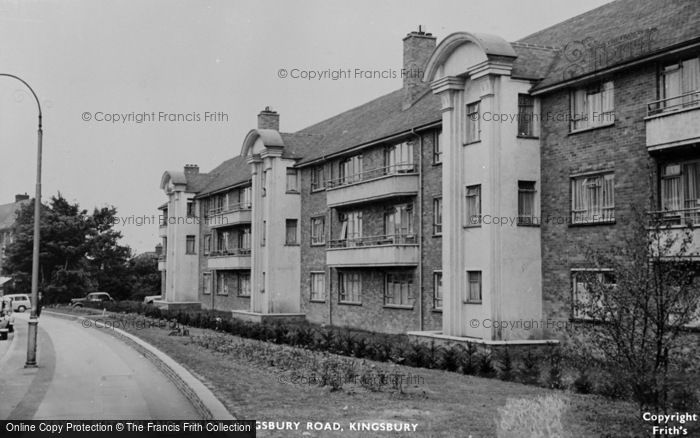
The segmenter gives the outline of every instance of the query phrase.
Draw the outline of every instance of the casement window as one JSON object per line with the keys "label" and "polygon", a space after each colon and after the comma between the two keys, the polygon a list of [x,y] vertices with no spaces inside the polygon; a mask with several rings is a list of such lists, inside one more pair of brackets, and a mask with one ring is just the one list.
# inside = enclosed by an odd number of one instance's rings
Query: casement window
{"label": "casement window", "polygon": [[385,306],[413,307],[414,303],[413,276],[411,272],[399,272],[397,273],[387,273],[385,277],[384,302]]}
{"label": "casement window", "polygon": [[604,174],[590,175],[575,177],[571,179],[571,190],[572,196],[571,219],[573,224],[609,223],[614,222],[615,218],[614,185],[614,173],[606,173]]}
{"label": "casement window", "polygon": [[443,283],[442,285],[443,278],[442,271],[434,271],[433,276],[433,310],[442,310],[443,304]]}
{"label": "casement window", "polygon": [[[589,270],[582,269],[580,270],[572,270],[571,274],[572,282],[572,316],[576,319],[600,319],[601,315],[598,310],[602,307],[601,299],[608,289],[613,290],[616,285],[614,273],[611,269]],[[598,303],[592,303],[592,295],[593,290],[598,298]]]}
{"label": "casement window", "polygon": [[361,238],[363,234],[362,229],[362,211],[348,211],[340,214],[341,227],[340,231],[339,240],[346,240],[349,244],[353,241]]}
{"label": "casement window", "polygon": [[390,146],[385,149],[385,174],[400,173],[413,172],[414,170],[413,142],[405,142]]}
{"label": "casement window", "polygon": [[325,188],[325,176],[324,165],[319,165],[311,168],[311,191],[316,191],[321,190]]}
{"label": "casement window", "polygon": [[267,221],[265,220],[263,220],[261,231],[261,246],[265,246],[266,244],[267,223]]}
{"label": "casement window", "polygon": [[348,184],[360,181],[363,170],[363,159],[362,155],[351,156],[340,161],[339,166],[339,184]]}
{"label": "casement window", "polygon": [[195,201],[193,200],[188,200],[187,203],[186,207],[186,211],[187,217],[194,217],[196,216],[195,205]]}
{"label": "casement window", "polygon": [[229,276],[224,272],[216,272],[216,291],[217,295],[228,295],[229,291]]}
{"label": "casement window", "polygon": [[466,226],[480,226],[481,222],[481,185],[466,186],[466,209],[465,214]]}
{"label": "casement window", "polygon": [[286,173],[286,192],[297,193],[299,192],[298,181],[298,173],[296,169],[287,168]]}
{"label": "casement window", "polygon": [[412,241],[414,238],[413,234],[414,230],[413,225],[413,204],[401,204],[390,207],[384,214],[384,234],[387,238],[392,240],[397,243],[404,243],[408,240]]}
{"label": "casement window", "polygon": [[239,272],[238,275],[238,296],[243,297],[250,297],[251,293],[251,285],[250,281],[251,277],[249,272]]}
{"label": "casement window", "polygon": [[435,197],[433,200],[433,235],[442,235],[442,207],[443,203],[442,201],[442,197]]}
{"label": "casement window", "polygon": [[203,248],[204,255],[208,255],[211,251],[212,235],[207,233],[204,237]]}
{"label": "casement window", "polygon": [[673,224],[684,224],[690,222],[696,224],[700,223],[700,161],[690,161],[678,163],[666,164],[661,168],[661,201],[662,217],[664,221]]}
{"label": "casement window", "polygon": [[570,130],[574,131],[608,125],[613,124],[615,120],[614,109],[614,88],[612,80],[595,85],[574,90],[571,94],[571,123]]}
{"label": "casement window", "polygon": [[361,296],[362,286],[361,273],[357,271],[338,271],[339,302],[344,303],[361,304]]}
{"label": "casement window", "polygon": [[310,301],[325,302],[325,273],[319,272],[314,272],[310,274]]}
{"label": "casement window", "polygon": [[213,215],[218,214],[223,212],[225,207],[225,197],[222,195],[215,195],[210,197],[208,201],[209,209],[208,207],[209,215]]}
{"label": "casement window", "polygon": [[207,295],[211,294],[212,284],[212,277],[211,273],[203,273],[202,276],[202,293],[206,295]]}
{"label": "casement window", "polygon": [[239,228],[238,237],[238,243],[237,247],[242,250],[250,250],[251,246],[251,230],[249,226]]}
{"label": "casement window", "polygon": [[434,137],[433,152],[433,164],[438,164],[442,163],[442,159],[443,137],[443,131],[439,130]]}
{"label": "casement window", "polygon": [[269,182],[269,175],[270,169],[265,169],[267,170],[264,170],[261,176],[261,196],[266,196]]}
{"label": "casement window", "polygon": [[535,123],[534,116],[535,118],[534,98],[527,94],[518,94],[518,136],[527,137],[531,137],[535,135],[534,129]]}
{"label": "casement window", "polygon": [[248,186],[241,189],[240,188],[239,196],[239,200],[242,209],[250,209],[252,205],[251,197],[252,191],[252,187]]}
{"label": "casement window", "polygon": [[535,205],[536,183],[533,181],[518,181],[518,225],[532,225],[536,223],[535,210]]}
{"label": "casement window", "polygon": [[325,216],[318,216],[311,218],[311,245],[323,245],[325,242]]}
{"label": "casement window", "polygon": [[657,105],[653,105],[649,108],[651,114],[680,109],[686,107],[695,106],[700,104],[700,58],[696,57],[665,65],[661,70],[659,78],[659,96],[660,100]]}
{"label": "casement window", "polygon": [[466,136],[465,143],[470,143],[475,142],[480,140],[480,121],[479,102],[475,102],[467,105],[466,108]]}
{"label": "casement window", "polygon": [[481,303],[482,299],[482,271],[467,271],[467,289],[465,298],[465,302],[470,303]]}
{"label": "casement window", "polygon": [[216,231],[216,250],[221,253],[225,253],[232,249],[233,249],[234,237],[232,231]]}
{"label": "casement window", "polygon": [[196,243],[195,236],[193,235],[187,235],[186,238],[186,254],[196,254]]}
{"label": "casement window", "polygon": [[298,236],[297,238],[298,230],[298,219],[286,219],[285,224],[286,225],[285,242],[286,245],[298,245]]}

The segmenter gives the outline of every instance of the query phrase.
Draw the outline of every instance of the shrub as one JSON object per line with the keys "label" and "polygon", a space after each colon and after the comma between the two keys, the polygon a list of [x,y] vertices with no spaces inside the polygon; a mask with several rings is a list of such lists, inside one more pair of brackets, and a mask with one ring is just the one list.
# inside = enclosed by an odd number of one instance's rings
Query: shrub
{"label": "shrub", "polygon": [[505,406],[497,409],[500,417],[496,419],[497,437],[502,438],[538,437],[567,437],[571,435],[566,432],[562,423],[562,418],[567,408],[567,401],[557,396],[546,396],[533,399],[508,399]]}
{"label": "shrub", "polygon": [[463,374],[472,375],[476,374],[478,368],[477,363],[476,353],[477,349],[474,344],[468,343],[464,353],[461,358],[461,368]]}
{"label": "shrub", "polygon": [[441,367],[442,369],[453,372],[459,368],[462,357],[463,351],[463,347],[460,345],[455,345],[445,349],[443,351]]}
{"label": "shrub", "polygon": [[579,370],[579,375],[575,380],[573,384],[575,390],[579,393],[584,394],[588,394],[592,392],[593,386],[589,376],[588,372],[584,370]]}
{"label": "shrub", "polygon": [[564,386],[562,380],[562,357],[559,348],[555,347],[550,347],[549,354],[549,369],[547,377],[547,386],[552,389],[562,389]]}
{"label": "shrub", "polygon": [[496,376],[496,371],[493,365],[492,358],[490,353],[483,353],[479,359],[479,365],[478,372],[480,376],[490,378]]}
{"label": "shrub", "polygon": [[500,379],[506,381],[512,381],[514,378],[514,369],[512,359],[508,347],[505,347],[499,361],[500,363]]}
{"label": "shrub", "polygon": [[522,359],[522,363],[519,372],[521,382],[527,384],[537,384],[539,381],[540,372],[539,363],[539,359],[537,356],[533,355],[531,349],[528,349],[527,353]]}

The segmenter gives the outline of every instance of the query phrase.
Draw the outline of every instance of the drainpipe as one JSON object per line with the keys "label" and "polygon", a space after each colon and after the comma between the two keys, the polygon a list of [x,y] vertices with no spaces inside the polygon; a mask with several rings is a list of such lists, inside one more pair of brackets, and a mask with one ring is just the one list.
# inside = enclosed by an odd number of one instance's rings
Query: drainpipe
{"label": "drainpipe", "polygon": [[[332,309],[332,268],[329,268],[326,263],[324,269],[328,272],[326,288],[328,292],[327,297],[329,304],[329,326],[333,326]],[[326,252],[328,248],[333,235],[332,230],[332,209],[328,208],[327,199],[327,192],[326,195],[326,206],[327,210],[326,217],[327,229]],[[331,179],[332,175],[330,173],[331,168],[325,160],[326,158],[324,154],[323,159],[323,168],[324,184],[326,184],[326,167],[329,171],[327,176]]]}
{"label": "drainpipe", "polygon": [[419,324],[419,331],[423,331],[424,327],[423,314],[423,218],[422,214],[423,192],[423,169],[422,165],[423,159],[423,137],[419,135],[415,132],[415,128],[411,128],[411,133],[418,138],[419,148],[419,184],[417,213],[417,217],[420,225],[418,229],[419,255],[418,271],[419,281],[419,304],[418,308]]}

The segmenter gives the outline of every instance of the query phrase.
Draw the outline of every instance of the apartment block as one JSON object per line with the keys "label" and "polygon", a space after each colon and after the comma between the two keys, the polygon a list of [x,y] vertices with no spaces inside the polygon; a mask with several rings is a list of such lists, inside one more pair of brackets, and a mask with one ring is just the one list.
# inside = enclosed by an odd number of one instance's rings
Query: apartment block
{"label": "apartment block", "polygon": [[6,250],[7,246],[14,242],[14,227],[18,211],[24,205],[30,202],[28,194],[16,194],[14,202],[0,205],[0,296],[3,290],[3,285],[8,284],[11,280],[11,272],[3,272],[3,266],[6,256]]}
{"label": "apartment block", "polygon": [[[636,210],[659,217],[678,228],[700,217],[700,57],[700,4],[691,0],[618,0],[514,42],[492,35],[464,31],[445,36],[441,41],[421,28],[403,38],[404,72],[402,88],[296,132],[280,131],[280,114],[268,107],[259,113],[257,126],[243,138],[241,153],[205,174],[193,165],[164,174],[161,185],[169,199],[163,207],[164,298],[159,306],[196,306],[230,312],[233,316],[253,321],[296,320],[438,339],[461,339],[487,343],[542,343],[558,336],[544,321],[565,322],[576,318],[575,302],[585,298],[585,286],[577,273],[585,268],[584,247],[603,249],[629,232]],[[602,269],[599,275],[614,282],[614,274]]]}

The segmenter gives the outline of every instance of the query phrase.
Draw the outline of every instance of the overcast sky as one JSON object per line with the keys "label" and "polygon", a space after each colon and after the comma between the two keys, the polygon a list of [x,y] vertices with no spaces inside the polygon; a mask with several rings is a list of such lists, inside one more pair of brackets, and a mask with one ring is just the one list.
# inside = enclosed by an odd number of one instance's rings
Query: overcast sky
{"label": "overcast sky", "polygon": [[[293,132],[400,87],[401,79],[304,80],[278,77],[279,69],[325,70],[329,69],[400,70],[402,62],[402,38],[421,24],[439,40],[456,31],[492,33],[511,41],[601,5],[608,0],[582,0],[330,1],[255,1],[149,0],[137,1],[55,0],[0,0],[0,73],[16,73],[31,84],[41,99],[44,113],[44,199],[58,192],[85,208],[114,204],[122,217],[155,215],[165,196],[158,186],[163,171],[194,163],[206,172],[222,161],[239,154],[244,135],[255,126],[257,113],[267,105],[281,113],[281,131]],[[13,201],[15,193],[34,192],[36,149],[36,107],[30,96],[13,80],[0,77],[0,204]],[[158,241],[156,224],[120,226],[125,242],[138,252],[151,250]],[[199,121],[183,122],[155,121],[142,123],[98,121],[108,114],[154,114],[159,119],[159,113],[199,115]],[[204,121],[205,112],[226,114],[218,120]]]}

